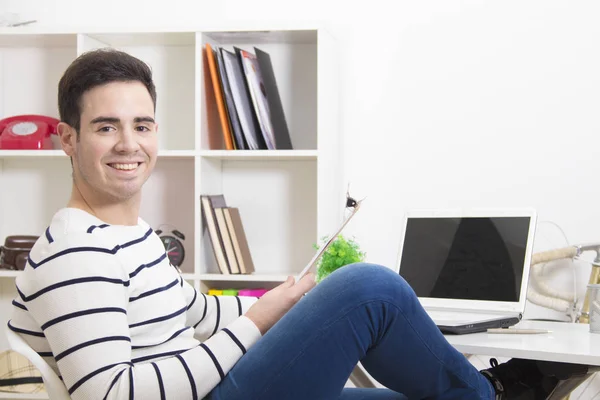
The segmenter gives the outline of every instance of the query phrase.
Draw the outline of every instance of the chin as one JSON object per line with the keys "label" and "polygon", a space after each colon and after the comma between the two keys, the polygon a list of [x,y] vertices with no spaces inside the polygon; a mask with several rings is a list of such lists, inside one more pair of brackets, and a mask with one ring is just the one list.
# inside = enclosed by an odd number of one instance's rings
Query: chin
{"label": "chin", "polygon": [[117,201],[128,201],[133,199],[141,195],[141,191],[116,191],[112,193],[111,192],[111,197]]}
{"label": "chin", "polygon": [[120,185],[116,187],[114,186],[108,191],[111,196],[112,197],[118,200],[129,200],[135,197],[140,195],[142,190],[142,184],[130,182],[129,184],[124,185]]}

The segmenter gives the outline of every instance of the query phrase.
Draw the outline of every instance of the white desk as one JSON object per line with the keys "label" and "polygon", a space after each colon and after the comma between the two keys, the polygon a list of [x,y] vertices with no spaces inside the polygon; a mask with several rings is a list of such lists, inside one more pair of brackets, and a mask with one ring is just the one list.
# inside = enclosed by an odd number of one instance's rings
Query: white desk
{"label": "white desk", "polygon": [[590,333],[588,324],[533,321],[521,321],[515,328],[547,329],[553,332],[546,334],[497,334],[479,333],[460,335],[446,335],[447,341],[462,353],[500,357],[530,359],[600,366],[600,334]]}
{"label": "white desk", "polygon": [[[463,354],[470,354],[496,357],[528,359],[585,365],[600,367],[600,334],[590,333],[588,324],[582,324],[558,322],[522,321],[514,328],[537,329],[545,329],[553,332],[546,334],[497,334],[479,333],[460,335],[444,335],[449,343]],[[562,399],[588,378],[587,374],[577,376],[561,381],[548,400]],[[351,376],[351,380],[357,387],[378,387],[376,382],[359,363]],[[588,374],[593,373],[595,369],[589,370]]]}

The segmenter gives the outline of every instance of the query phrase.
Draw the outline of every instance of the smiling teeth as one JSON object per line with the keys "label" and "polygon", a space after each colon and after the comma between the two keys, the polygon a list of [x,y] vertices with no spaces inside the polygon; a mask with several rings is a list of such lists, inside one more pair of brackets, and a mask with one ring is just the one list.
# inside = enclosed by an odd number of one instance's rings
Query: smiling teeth
{"label": "smiling teeth", "polygon": [[136,168],[137,168],[138,164],[136,163],[132,163],[134,164],[111,164],[113,168],[121,170],[132,170]]}

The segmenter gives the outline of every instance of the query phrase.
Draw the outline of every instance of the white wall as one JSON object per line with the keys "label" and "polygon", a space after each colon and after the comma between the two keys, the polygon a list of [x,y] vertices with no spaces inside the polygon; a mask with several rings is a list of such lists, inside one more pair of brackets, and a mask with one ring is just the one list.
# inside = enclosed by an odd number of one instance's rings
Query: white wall
{"label": "white wall", "polygon": [[[413,207],[530,206],[538,208],[540,221],[536,243],[536,251],[567,244],[551,221],[563,229],[570,243],[600,241],[600,208],[596,206],[596,177],[600,167],[594,158],[600,144],[600,24],[600,2],[543,0],[493,2],[448,0],[430,1],[327,1],[229,0],[211,1],[173,0],[149,6],[147,1],[0,0],[0,12],[18,13],[23,20],[38,19],[38,25],[53,27],[132,27],[149,28],[190,27],[241,23],[259,26],[317,22],[327,27],[339,42],[341,89],[341,121],[346,177],[356,198],[368,197],[359,213],[346,230],[348,234],[356,237],[371,261],[392,267],[396,262],[403,212]],[[579,280],[582,285],[588,279],[585,265]]]}
{"label": "white wall", "polygon": [[[23,19],[39,19],[39,25],[54,27],[190,27],[239,21],[263,25],[291,22],[319,22],[328,27],[339,43],[341,87],[341,120],[346,177],[351,184],[351,193],[358,198],[368,196],[359,214],[348,227],[347,233],[355,236],[369,256],[367,260],[392,266],[396,261],[403,211],[412,207],[531,206],[538,209],[540,222],[536,242],[536,251],[567,244],[552,221],[564,230],[570,244],[600,241],[600,210],[597,193],[600,162],[594,160],[600,149],[600,1],[539,0],[490,2],[449,0],[429,1],[340,1],[309,0],[295,1],[268,0],[164,1],[150,7],[148,1],[0,0],[1,12],[18,12]],[[571,271],[561,271],[565,287],[572,286]],[[578,281],[583,289],[589,270],[583,267]]]}
{"label": "white wall", "polygon": [[377,0],[367,2],[307,0],[299,1],[255,0],[195,1],[173,0],[150,6],[148,1],[91,1],[0,0],[0,12],[16,12],[24,19],[39,19],[38,25],[54,27],[177,27],[241,21],[262,24],[293,22],[321,22],[330,29],[339,42],[341,69],[341,117],[347,178],[356,197],[369,196],[348,232],[357,236],[372,261],[390,265],[395,262],[402,213],[409,207],[484,206],[532,206],[538,208],[541,221],[554,221],[564,229],[571,243],[600,240],[597,225],[600,215],[595,196],[598,166],[593,162],[600,129],[600,24],[600,3],[591,1],[510,1],[496,2],[447,0],[418,2]]}

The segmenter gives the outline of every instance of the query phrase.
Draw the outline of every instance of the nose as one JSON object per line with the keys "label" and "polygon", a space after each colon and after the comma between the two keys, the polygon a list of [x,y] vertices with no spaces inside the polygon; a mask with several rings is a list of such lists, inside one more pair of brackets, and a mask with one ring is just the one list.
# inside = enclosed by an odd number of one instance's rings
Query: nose
{"label": "nose", "polygon": [[137,141],[137,136],[135,131],[133,127],[125,127],[120,130],[118,137],[118,141],[115,147],[115,151],[122,153],[134,153],[140,149],[139,143]]}

